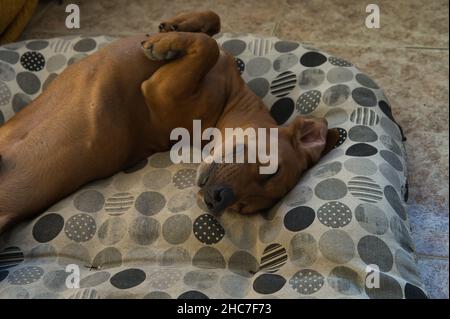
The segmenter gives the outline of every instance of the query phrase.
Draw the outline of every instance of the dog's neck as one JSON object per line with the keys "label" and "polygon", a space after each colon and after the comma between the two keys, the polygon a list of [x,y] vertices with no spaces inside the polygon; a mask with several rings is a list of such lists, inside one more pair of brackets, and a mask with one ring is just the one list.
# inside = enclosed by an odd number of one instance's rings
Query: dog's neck
{"label": "dog's neck", "polygon": [[242,90],[238,90],[236,94],[233,94],[224,108],[223,111],[216,124],[217,128],[224,132],[225,128],[241,128],[243,129],[251,127],[256,129],[259,128],[269,128],[278,127],[275,121],[271,116],[269,111],[260,98],[255,95],[248,87]]}

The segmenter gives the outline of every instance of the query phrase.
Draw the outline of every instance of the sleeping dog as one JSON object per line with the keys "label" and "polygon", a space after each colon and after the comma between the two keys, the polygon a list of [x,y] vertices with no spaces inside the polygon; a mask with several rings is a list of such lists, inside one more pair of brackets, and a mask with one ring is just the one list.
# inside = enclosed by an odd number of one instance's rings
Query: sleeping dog
{"label": "sleeping dog", "polygon": [[56,78],[41,95],[0,128],[0,232],[15,222],[42,212],[52,204],[75,191],[88,182],[110,176],[157,152],[169,150],[173,144],[169,134],[174,128],[183,127],[192,133],[193,119],[201,119],[203,127],[215,127],[222,132],[227,128],[278,128],[278,169],[272,174],[259,174],[260,163],[204,163],[200,165],[198,182],[204,202],[213,213],[229,208],[244,214],[263,211],[271,207],[298,183],[302,173],[318,161],[322,155],[336,143],[338,135],[336,131],[328,129],[325,119],[297,117],[288,126],[278,126],[261,100],[249,89],[241,78],[232,56],[222,50],[211,36],[220,31],[220,20],[216,13],[206,11],[180,14],[160,24],[158,33],[125,38],[114,42],[86,58],[70,66]]}

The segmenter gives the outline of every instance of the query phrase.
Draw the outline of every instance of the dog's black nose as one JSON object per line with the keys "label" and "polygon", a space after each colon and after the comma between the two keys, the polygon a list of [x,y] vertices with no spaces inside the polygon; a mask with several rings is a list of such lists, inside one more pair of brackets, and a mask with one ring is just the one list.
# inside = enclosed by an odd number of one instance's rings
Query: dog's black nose
{"label": "dog's black nose", "polygon": [[234,197],[234,193],[231,187],[221,185],[214,185],[205,190],[204,197],[204,201],[210,211],[214,213],[218,213],[222,211],[233,201]]}

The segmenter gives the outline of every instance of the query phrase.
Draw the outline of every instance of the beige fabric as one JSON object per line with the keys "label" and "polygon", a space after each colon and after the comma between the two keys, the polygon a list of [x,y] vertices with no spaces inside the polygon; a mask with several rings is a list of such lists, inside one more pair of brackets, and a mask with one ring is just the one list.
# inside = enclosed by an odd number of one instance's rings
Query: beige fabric
{"label": "beige fabric", "polygon": [[[406,194],[406,163],[401,131],[391,115],[388,100],[376,83],[347,61],[299,43],[255,36],[225,34],[217,38],[224,48],[236,56],[236,66],[249,86],[258,94],[280,123],[288,122],[298,114],[326,117],[331,127],[339,127],[341,134],[340,144],[319,162],[278,205],[265,215],[242,216],[226,213],[219,217],[209,214],[196,198],[197,188],[194,184],[196,166],[191,164],[172,164],[167,153],[156,154],[133,168],[87,186],[30,221],[23,223],[0,239],[0,297],[59,298],[190,298],[199,297],[220,298],[409,298],[425,296],[415,260],[403,198]],[[0,125],[34,98],[69,64],[91,53],[111,40],[104,37],[79,37],[21,42],[0,48]],[[78,265],[81,276],[80,289],[69,288],[65,285],[67,264]],[[379,270],[380,288],[366,288],[367,265],[375,265]]]}

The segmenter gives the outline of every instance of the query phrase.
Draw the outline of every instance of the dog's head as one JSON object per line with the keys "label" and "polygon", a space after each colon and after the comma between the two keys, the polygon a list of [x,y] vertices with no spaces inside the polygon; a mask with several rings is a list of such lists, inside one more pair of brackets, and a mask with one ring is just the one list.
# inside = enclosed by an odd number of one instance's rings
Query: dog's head
{"label": "dog's head", "polygon": [[[203,162],[199,168],[197,178],[197,185],[201,187],[199,194],[203,197],[204,202],[211,212],[218,213],[228,208],[243,214],[247,214],[265,211],[275,204],[297,184],[303,172],[317,162],[329,150],[337,143],[338,135],[336,130],[328,130],[326,119],[308,118],[298,116],[287,126],[278,126],[278,165],[272,174],[261,174],[260,169],[263,165],[257,160],[255,164],[248,161],[241,163],[221,163],[213,162],[209,164]],[[234,145],[234,150],[239,149],[248,152],[248,138],[242,146]],[[267,139],[266,150],[270,149],[268,137]],[[223,143],[218,147],[223,147]]]}

